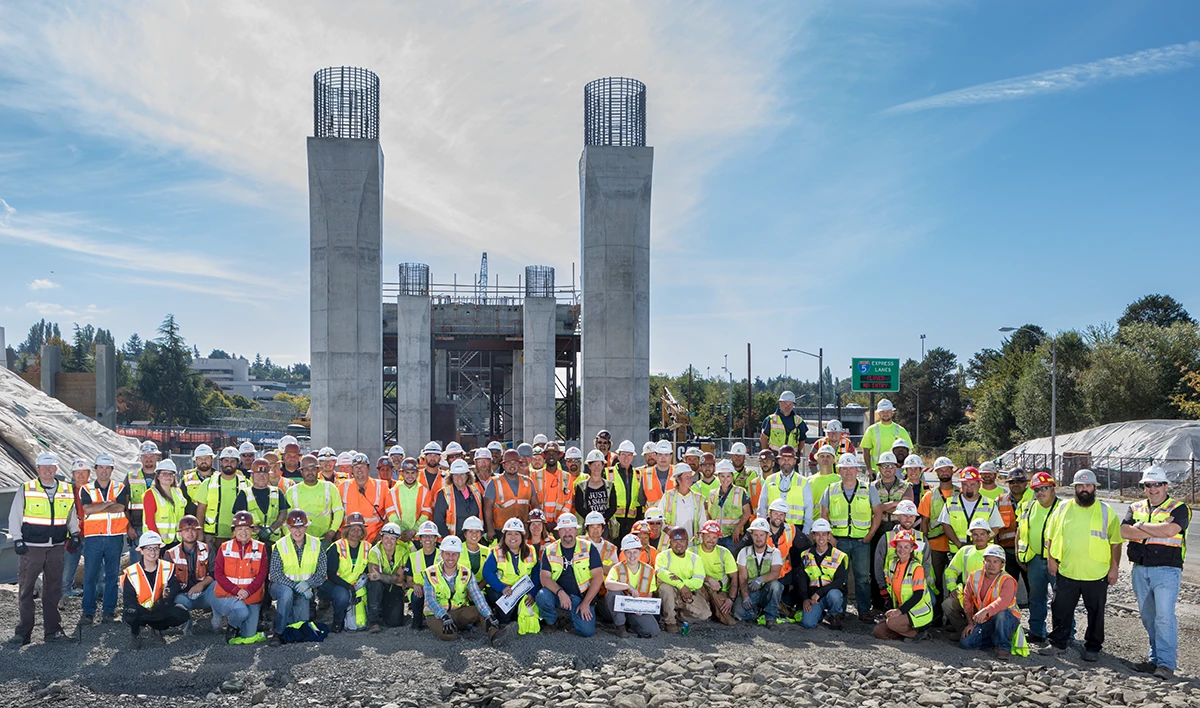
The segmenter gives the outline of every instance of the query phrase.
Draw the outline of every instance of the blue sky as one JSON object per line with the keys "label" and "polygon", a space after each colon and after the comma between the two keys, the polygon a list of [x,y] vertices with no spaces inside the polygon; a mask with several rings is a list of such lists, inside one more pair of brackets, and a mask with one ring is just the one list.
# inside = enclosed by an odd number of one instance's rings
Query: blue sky
{"label": "blue sky", "polygon": [[[10,4],[0,11],[0,322],[13,345],[39,317],[150,336],[167,311],[175,314],[190,342],[285,362],[308,361],[307,206],[304,137],[311,134],[311,74],[322,65],[365,65],[381,75],[386,178],[385,281],[401,261],[428,262],[438,282],[470,280],[485,249],[502,285],[514,285],[524,264],[552,264],[565,284],[578,257],[578,164],[583,83],[607,74],[633,76],[648,84],[648,142],[656,148],[652,240],[652,369],[719,368],[725,353],[744,372],[745,342],[753,342],[755,375],[782,373],[782,348],[823,349],[835,376],[847,376],[850,356],[918,356],[921,334],[965,358],[999,341],[998,326],[1034,322],[1052,331],[1116,320],[1127,303],[1148,292],[1168,292],[1200,315],[1200,286],[1177,266],[1199,256],[1200,5],[1179,2],[1001,3],[932,2],[726,3],[528,3],[480,6],[373,1],[334,10],[328,3],[78,3],[66,11],[40,4]],[[816,372],[793,354],[788,373]]]}

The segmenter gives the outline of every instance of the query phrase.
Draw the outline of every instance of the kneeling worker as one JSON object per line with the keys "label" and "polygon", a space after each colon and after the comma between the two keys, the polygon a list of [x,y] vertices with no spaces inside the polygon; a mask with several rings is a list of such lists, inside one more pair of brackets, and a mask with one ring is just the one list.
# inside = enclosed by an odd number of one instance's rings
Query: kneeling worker
{"label": "kneeling worker", "polygon": [[841,629],[845,607],[845,595],[849,570],[849,555],[832,545],[831,525],[825,519],[818,519],[812,524],[811,535],[815,545],[803,553],[803,567],[807,580],[807,588],[803,595],[801,623],[805,628],[815,628],[824,615],[831,629]]}
{"label": "kneeling worker", "polygon": [[463,545],[459,537],[450,535],[441,540],[439,562],[424,571],[424,609],[426,625],[444,642],[457,638],[457,632],[483,620],[490,644],[497,644],[504,630],[500,627],[475,579],[470,567],[459,563]]}
{"label": "kneeling worker", "polygon": [[367,611],[370,633],[381,632],[382,626],[393,627],[404,626],[407,622],[405,607],[406,579],[404,565],[410,552],[399,544],[403,531],[398,524],[389,521],[381,530],[378,543],[371,547],[368,553]]}
{"label": "kneeling worker", "polygon": [[259,614],[267,577],[267,545],[253,538],[257,521],[249,510],[234,513],[232,523],[233,539],[222,544],[217,551],[214,572],[214,595],[211,601],[214,622],[226,616],[231,632],[237,629],[237,636],[229,638],[229,644],[251,644],[266,640],[265,634],[258,632]]}
{"label": "kneeling worker", "polygon": [[290,624],[309,621],[311,602],[315,590],[325,582],[327,567],[325,554],[321,552],[319,537],[307,535],[309,524],[307,512],[293,508],[288,514],[287,520],[288,534],[275,543],[272,548],[269,575],[270,580],[269,591],[276,604],[274,633],[269,640],[270,646],[280,646],[284,629]]}
{"label": "kneeling worker", "polygon": [[882,620],[874,628],[873,633],[876,638],[887,640],[902,639],[907,642],[918,642],[930,637],[924,628],[933,620],[933,598],[932,589],[926,586],[925,568],[914,554],[916,541],[911,531],[902,530],[897,532],[890,542],[896,553],[891,565],[886,569],[885,577],[891,608],[886,611]]}
{"label": "kneeling worker", "polygon": [[146,625],[154,631],[156,640],[162,641],[161,632],[166,629],[184,625],[189,619],[189,612],[174,603],[181,587],[170,562],[159,558],[163,543],[158,533],[148,530],[139,538],[138,549],[141,554],[141,561],[128,567],[124,571],[123,589],[123,619],[131,628],[131,648],[141,649],[140,630]]}
{"label": "kneeling worker", "polygon": [[767,543],[771,528],[768,520],[758,517],[749,526],[751,544],[740,551],[737,560],[739,578],[738,585],[742,595],[741,602],[734,605],[739,620],[753,621],[761,614],[765,615],[765,625],[769,630],[774,629],[778,621],[779,605],[783,592],[783,585],[780,579],[783,567],[783,562],[779,549]]}
{"label": "kneeling worker", "polygon": [[700,591],[705,581],[705,567],[698,555],[690,549],[688,531],[682,527],[671,527],[667,534],[670,545],[667,551],[659,553],[656,563],[656,572],[659,584],[659,595],[662,601],[662,616],[666,632],[677,634],[681,632],[681,622],[693,622],[711,618],[712,610]]}
{"label": "kneeling worker", "polygon": [[640,638],[650,638],[658,634],[660,630],[657,622],[653,616],[642,613],[619,612],[615,610],[616,597],[627,596],[635,598],[650,598],[657,588],[656,574],[653,567],[642,561],[642,544],[639,538],[631,534],[625,536],[621,542],[623,560],[609,569],[605,583],[607,589],[606,602],[613,617],[617,638],[627,638],[629,633],[626,626],[632,627],[633,633]]}
{"label": "kneeling worker", "polygon": [[1016,604],[1017,580],[1005,571],[1006,554],[1002,546],[990,545],[982,552],[983,568],[974,572],[964,580],[963,607],[968,621],[962,633],[960,646],[966,649],[973,649],[994,647],[997,658],[1005,660],[1012,654],[1028,656],[1029,652],[1025,634],[1020,625],[1020,614]]}

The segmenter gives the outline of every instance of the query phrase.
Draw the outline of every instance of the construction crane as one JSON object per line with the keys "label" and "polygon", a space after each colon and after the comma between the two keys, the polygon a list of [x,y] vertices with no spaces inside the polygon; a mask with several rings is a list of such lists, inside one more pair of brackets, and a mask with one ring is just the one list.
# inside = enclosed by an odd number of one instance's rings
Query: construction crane
{"label": "construction crane", "polygon": [[482,255],[478,282],[476,292],[476,299],[481,303],[486,302],[486,297],[488,282],[488,271],[487,252],[483,252]]}
{"label": "construction crane", "polygon": [[661,422],[661,428],[670,431],[671,439],[676,444],[686,442],[689,436],[690,420],[690,415],[684,406],[678,402],[668,388],[663,386],[660,402]]}

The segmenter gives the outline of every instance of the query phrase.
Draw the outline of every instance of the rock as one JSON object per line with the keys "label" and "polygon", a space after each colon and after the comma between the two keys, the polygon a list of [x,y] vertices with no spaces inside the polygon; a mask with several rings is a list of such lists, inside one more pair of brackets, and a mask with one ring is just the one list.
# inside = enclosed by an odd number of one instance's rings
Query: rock
{"label": "rock", "polygon": [[251,695],[251,704],[254,705],[260,704],[265,702],[267,695],[267,691],[266,687],[261,686]]}
{"label": "rock", "polygon": [[638,694],[620,694],[612,703],[613,708],[647,708],[647,703],[644,697]]}
{"label": "rock", "polygon": [[939,706],[952,702],[951,696],[944,692],[927,692],[919,695],[917,701],[919,705],[926,706]]}
{"label": "rock", "polygon": [[245,688],[244,682],[239,679],[230,679],[220,684],[220,692],[229,694],[242,692]]}
{"label": "rock", "polygon": [[1130,705],[1140,703],[1146,700],[1148,696],[1148,693],[1144,691],[1126,689],[1122,691],[1122,697],[1125,703]]}
{"label": "rock", "polygon": [[686,673],[686,670],[678,664],[674,662],[667,661],[659,665],[659,670],[665,673],[673,675],[680,675]]}
{"label": "rock", "polygon": [[[451,684],[442,684],[439,688],[439,694],[442,700],[447,700],[454,694],[456,687]],[[527,701],[526,706],[529,705]],[[520,707],[525,708],[525,706]]]}
{"label": "rock", "polygon": [[507,701],[503,703],[501,708],[529,708],[533,702],[526,698],[515,698]]}
{"label": "rock", "polygon": [[659,708],[663,706],[672,706],[677,704],[677,700],[673,692],[669,692],[667,693],[660,693],[652,695],[648,703],[648,708]]}
{"label": "rock", "polygon": [[732,690],[732,695],[736,697],[747,697],[757,695],[760,689],[757,683],[744,682],[734,686]]}

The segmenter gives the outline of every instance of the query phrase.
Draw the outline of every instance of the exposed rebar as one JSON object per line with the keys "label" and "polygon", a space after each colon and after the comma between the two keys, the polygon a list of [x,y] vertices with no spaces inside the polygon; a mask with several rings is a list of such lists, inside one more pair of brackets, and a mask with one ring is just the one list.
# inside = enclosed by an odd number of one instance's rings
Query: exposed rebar
{"label": "exposed rebar", "polygon": [[321,69],[314,74],[314,136],[320,138],[379,139],[379,77],[371,71],[361,68],[343,66]]}
{"label": "exposed rebar", "polygon": [[584,146],[646,146],[646,86],[636,79],[620,77],[607,77],[588,82],[584,88]]}
{"label": "exposed rebar", "polygon": [[421,263],[400,263],[399,268],[399,295],[430,296],[430,284],[429,265]]}

